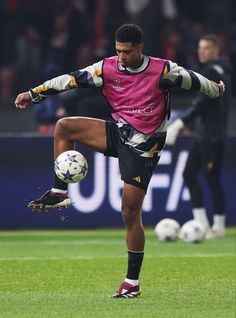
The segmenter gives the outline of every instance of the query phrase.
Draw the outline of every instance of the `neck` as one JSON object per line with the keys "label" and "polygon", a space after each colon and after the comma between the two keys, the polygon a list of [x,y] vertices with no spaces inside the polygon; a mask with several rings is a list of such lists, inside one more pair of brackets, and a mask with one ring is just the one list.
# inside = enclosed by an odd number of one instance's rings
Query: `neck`
{"label": "neck", "polygon": [[134,64],[128,67],[129,68],[134,69],[138,69],[143,63],[143,55],[141,55],[139,59],[133,63]]}

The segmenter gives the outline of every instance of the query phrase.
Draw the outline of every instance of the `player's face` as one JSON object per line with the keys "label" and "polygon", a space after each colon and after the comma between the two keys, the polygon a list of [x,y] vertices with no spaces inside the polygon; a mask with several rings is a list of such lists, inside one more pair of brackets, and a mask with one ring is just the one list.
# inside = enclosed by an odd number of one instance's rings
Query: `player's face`
{"label": "player's face", "polygon": [[219,49],[217,46],[216,47],[212,41],[204,40],[200,40],[198,46],[198,58],[201,64],[202,63],[206,63],[209,61],[217,59],[219,55]]}
{"label": "player's face", "polygon": [[116,44],[116,50],[118,57],[118,59],[122,66],[126,68],[128,67],[136,69],[137,68],[141,65],[142,61],[142,56],[143,44],[140,44],[134,45],[130,42],[124,42],[126,43],[116,41],[115,46]]}

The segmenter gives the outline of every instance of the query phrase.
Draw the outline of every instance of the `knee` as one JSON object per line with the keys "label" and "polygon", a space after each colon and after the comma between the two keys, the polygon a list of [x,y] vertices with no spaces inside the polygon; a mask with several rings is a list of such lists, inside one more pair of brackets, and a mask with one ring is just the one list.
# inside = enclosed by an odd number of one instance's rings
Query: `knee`
{"label": "knee", "polygon": [[60,134],[66,135],[66,131],[67,132],[69,131],[70,119],[68,118],[62,118],[58,120],[56,124],[55,131],[55,136],[62,135]]}
{"label": "knee", "polygon": [[140,222],[140,211],[139,211],[133,206],[125,203],[123,204],[122,205],[122,217],[124,222],[127,227],[131,227]]}
{"label": "knee", "polygon": [[56,124],[56,128],[59,130],[66,130],[68,128],[70,119],[68,118],[62,118],[58,120]]}

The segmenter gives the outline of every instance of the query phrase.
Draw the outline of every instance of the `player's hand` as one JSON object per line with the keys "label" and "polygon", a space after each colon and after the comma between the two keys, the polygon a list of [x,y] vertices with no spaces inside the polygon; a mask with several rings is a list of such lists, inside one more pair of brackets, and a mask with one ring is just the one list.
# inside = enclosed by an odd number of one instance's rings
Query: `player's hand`
{"label": "player's hand", "polygon": [[168,127],[167,128],[167,133],[166,142],[165,140],[166,145],[174,145],[178,136],[178,135],[180,132],[184,127],[184,123],[181,119],[177,119]]}
{"label": "player's hand", "polygon": [[225,85],[223,81],[220,81],[218,85],[219,89],[219,93],[221,97],[224,93],[225,91]]}
{"label": "player's hand", "polygon": [[17,97],[15,101],[15,104],[17,108],[21,108],[22,109],[26,108],[30,105],[31,101],[31,97],[29,92],[22,92],[24,93],[20,93]]}

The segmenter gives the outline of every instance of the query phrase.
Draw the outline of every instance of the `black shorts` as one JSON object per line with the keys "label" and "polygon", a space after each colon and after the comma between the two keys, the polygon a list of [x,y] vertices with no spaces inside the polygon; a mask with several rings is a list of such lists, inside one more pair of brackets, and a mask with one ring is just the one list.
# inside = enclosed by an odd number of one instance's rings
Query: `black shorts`
{"label": "black shorts", "polygon": [[[116,123],[112,122],[106,122],[107,149],[104,155],[118,158],[121,178],[125,183],[130,184],[142,189],[146,192],[151,178],[154,170],[161,156],[156,152],[153,156],[153,158],[148,158],[140,156],[140,151],[137,149],[129,146],[125,144],[124,140],[120,136],[120,132],[118,127]],[[158,152],[160,152],[164,147],[165,143],[166,133],[161,133],[155,137],[155,142],[158,143]]]}

